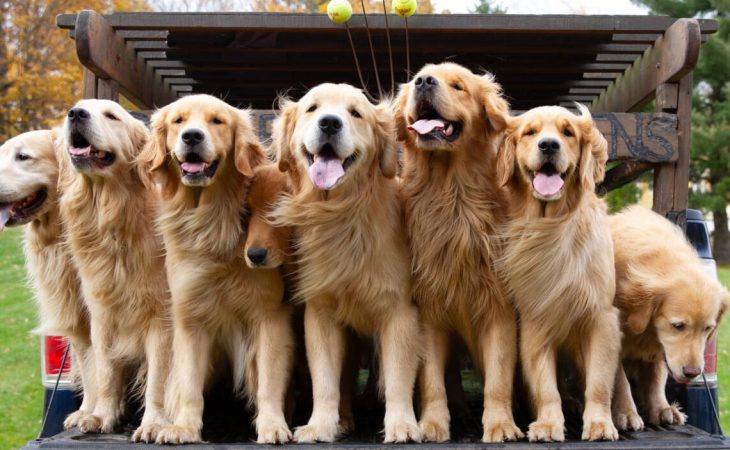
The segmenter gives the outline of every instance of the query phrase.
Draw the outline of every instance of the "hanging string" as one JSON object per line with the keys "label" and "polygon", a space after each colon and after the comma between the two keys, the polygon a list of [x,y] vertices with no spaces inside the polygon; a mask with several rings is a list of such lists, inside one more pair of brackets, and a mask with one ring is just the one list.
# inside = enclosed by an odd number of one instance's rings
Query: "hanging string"
{"label": "hanging string", "polygon": [[371,56],[375,72],[377,86],[378,86],[379,97],[383,99],[383,93],[382,88],[379,77],[379,72],[376,61],[372,39],[367,18],[367,14],[365,8],[364,1],[360,0],[361,5],[363,13],[370,49]]}
{"label": "hanging string", "polygon": [[404,17],[405,22],[406,46],[407,69],[407,76],[410,77],[411,75],[410,52],[409,47],[409,37],[408,18]]}
{"label": "hanging string", "polygon": [[355,48],[353,38],[352,38],[349,26],[346,21],[345,25],[351,49],[354,59],[356,68],[360,81],[363,91],[371,100],[374,100],[367,89],[364,80],[358,58]]}
{"label": "hanging string", "polygon": [[391,88],[390,92],[393,93],[395,90],[394,74],[393,61],[393,54],[391,44],[391,40],[388,19],[388,15],[385,0],[382,0],[382,3],[385,20],[388,49],[390,67],[391,83]]}

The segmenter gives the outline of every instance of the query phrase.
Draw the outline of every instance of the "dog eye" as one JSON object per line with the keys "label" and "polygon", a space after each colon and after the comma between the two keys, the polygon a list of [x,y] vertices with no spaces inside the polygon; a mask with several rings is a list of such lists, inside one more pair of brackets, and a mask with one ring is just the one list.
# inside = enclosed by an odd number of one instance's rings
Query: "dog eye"
{"label": "dog eye", "polygon": [[714,327],[715,326],[708,326],[705,328],[705,332],[709,333],[709,332],[713,331]]}
{"label": "dog eye", "polygon": [[678,331],[683,331],[685,327],[685,324],[681,322],[675,322],[677,323],[672,323],[673,328]]}
{"label": "dog eye", "polygon": [[223,121],[217,117],[215,117],[212,119],[212,123],[217,125],[222,124],[223,124]]}
{"label": "dog eye", "polygon": [[536,134],[536,131],[533,129],[529,129],[523,134],[526,136],[532,136]]}
{"label": "dog eye", "polygon": [[571,132],[570,128],[566,127],[563,131],[564,136],[568,137],[572,137],[573,135],[572,130]]}
{"label": "dog eye", "polygon": [[458,91],[463,91],[463,88],[461,84],[454,82],[456,83],[452,83],[451,86],[452,88]]}
{"label": "dog eye", "polygon": [[315,103],[308,108],[306,112],[309,113],[313,112],[317,109],[317,105]]}
{"label": "dog eye", "polygon": [[362,117],[360,113],[356,109],[352,109],[351,111],[350,109],[350,113],[353,117],[357,118],[361,118]]}
{"label": "dog eye", "polygon": [[118,120],[117,116],[110,112],[107,112],[103,115],[105,115],[105,117],[111,120],[117,121]]}
{"label": "dog eye", "polygon": [[17,153],[16,156],[16,160],[21,161],[25,161],[31,159],[31,156],[24,153]]}
{"label": "dog eye", "polygon": [[178,117],[173,121],[175,124],[179,124],[182,123],[183,119],[180,115],[179,117]]}

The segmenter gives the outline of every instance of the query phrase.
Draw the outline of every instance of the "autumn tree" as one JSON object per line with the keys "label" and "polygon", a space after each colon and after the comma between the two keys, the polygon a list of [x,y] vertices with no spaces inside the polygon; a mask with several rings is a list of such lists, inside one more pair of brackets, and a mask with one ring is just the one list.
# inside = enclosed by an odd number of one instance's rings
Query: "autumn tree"
{"label": "autumn tree", "polygon": [[[294,12],[325,13],[329,2],[326,0],[252,0],[252,9],[255,11],[280,12]],[[358,0],[350,1],[355,14],[362,13],[362,5],[364,4],[367,13],[383,13],[383,4],[382,0],[364,0],[362,3]],[[420,0],[418,3],[417,13],[433,13],[433,6],[430,0]],[[391,13],[391,1],[386,0],[385,3],[387,12]]]}
{"label": "autumn tree", "polygon": [[77,59],[73,42],[65,31],[56,27],[56,15],[64,13],[73,13],[85,9],[92,9],[104,13],[114,10],[139,10],[148,8],[143,0],[5,0],[0,2],[2,17],[0,21],[0,102],[0,142],[24,131],[49,127],[58,123],[64,111],[80,97],[82,73],[81,66]]}

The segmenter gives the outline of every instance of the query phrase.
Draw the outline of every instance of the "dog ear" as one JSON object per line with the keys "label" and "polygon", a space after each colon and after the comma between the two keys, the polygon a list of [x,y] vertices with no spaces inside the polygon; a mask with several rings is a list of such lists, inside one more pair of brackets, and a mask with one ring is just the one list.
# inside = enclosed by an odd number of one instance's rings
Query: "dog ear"
{"label": "dog ear", "polygon": [[589,111],[584,105],[575,103],[581,114],[578,122],[580,127],[582,136],[580,166],[580,174],[581,180],[586,190],[594,191],[596,184],[604,180],[605,172],[605,166],[608,160],[608,145],[606,139],[596,127]]}
{"label": "dog ear", "polygon": [[297,103],[280,97],[279,104],[280,116],[273,122],[272,143],[272,148],[276,154],[279,170],[283,172],[289,171],[293,168],[294,164],[289,144],[295,123],[295,117],[297,109]]}
{"label": "dog ear", "polygon": [[720,308],[716,319],[716,323],[719,324],[722,318],[730,305],[730,294],[726,288],[722,287],[722,292]]}
{"label": "dog ear", "polygon": [[138,159],[142,164],[145,169],[149,172],[157,172],[165,163],[167,158],[166,137],[167,137],[166,120],[169,108],[164,107],[153,114],[150,121],[151,132],[151,136],[147,141],[146,145],[138,155]]}
{"label": "dog ear", "polygon": [[235,110],[238,116],[234,140],[234,163],[238,172],[249,178],[253,177],[253,169],[263,163],[266,159],[265,154],[256,137],[252,125],[249,111],[245,110]]}
{"label": "dog ear", "polygon": [[505,136],[498,150],[497,159],[497,169],[498,181],[500,186],[506,186],[514,174],[515,168],[516,139],[515,134],[517,130],[517,119],[508,119],[508,124],[505,130]]}
{"label": "dog ear", "polygon": [[633,333],[637,335],[645,332],[655,313],[664,299],[666,286],[663,279],[659,274],[653,273],[645,273],[638,270],[635,267],[629,266],[624,279],[617,283],[617,292],[624,300],[624,308],[626,312],[626,319],[628,327]]}
{"label": "dog ear", "polygon": [[151,172],[148,170],[147,165],[140,160],[140,156],[146,149],[148,145],[152,140],[150,137],[150,133],[146,125],[140,121],[135,119],[132,123],[130,130],[130,138],[132,141],[134,148],[134,155],[132,163],[136,169],[138,177],[147,188],[151,188],[154,184],[151,176]]}
{"label": "dog ear", "polygon": [[379,160],[379,166],[382,174],[387,178],[391,178],[395,177],[398,167],[398,153],[397,144],[395,140],[394,121],[392,110],[393,110],[393,102],[387,99],[380,102],[376,107],[376,126],[378,137],[376,140],[378,144]]}
{"label": "dog ear", "polygon": [[405,115],[405,110],[409,95],[410,95],[411,83],[405,83],[400,86],[399,93],[392,105],[394,113],[394,119],[396,130],[396,136],[398,141],[406,141],[408,134],[408,126]]}
{"label": "dog ear", "polygon": [[501,86],[494,81],[494,76],[488,73],[482,76],[482,100],[485,110],[486,117],[490,127],[494,132],[499,132],[505,129],[510,118],[509,105],[503,97]]}

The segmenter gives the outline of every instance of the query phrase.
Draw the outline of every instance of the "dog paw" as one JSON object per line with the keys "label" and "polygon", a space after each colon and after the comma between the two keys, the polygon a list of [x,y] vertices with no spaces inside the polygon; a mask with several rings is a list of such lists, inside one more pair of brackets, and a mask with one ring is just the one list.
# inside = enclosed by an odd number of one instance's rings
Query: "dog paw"
{"label": "dog paw", "polygon": [[618,440],[618,432],[611,419],[609,418],[600,418],[589,419],[584,422],[582,437],[583,440],[594,441],[604,440],[613,441]]}
{"label": "dog paw", "polygon": [[201,443],[202,440],[200,432],[196,427],[191,427],[171,425],[168,425],[161,428],[158,432],[155,442],[158,444],[172,444]]}
{"label": "dog paw", "polygon": [[642,419],[639,414],[635,411],[628,410],[626,411],[618,412],[614,413],[613,418],[614,423],[617,429],[621,431],[640,431],[644,429],[644,423]]}
{"label": "dog paw", "polygon": [[440,443],[448,441],[450,438],[450,433],[449,420],[448,418],[440,420],[434,417],[423,417],[419,423],[419,427],[421,431],[423,440],[427,442],[436,442]]}
{"label": "dog paw", "polygon": [[284,444],[292,440],[292,434],[288,426],[282,418],[281,420],[268,420],[262,423],[257,420],[257,443],[262,444]]}
{"label": "dog paw", "polygon": [[489,443],[496,443],[508,441],[515,441],[524,437],[524,435],[514,422],[509,420],[505,420],[501,421],[487,421],[484,425],[484,431],[482,439],[482,442]]}
{"label": "dog paw", "polygon": [[131,438],[133,442],[137,443],[141,442],[148,443],[154,443],[160,431],[163,429],[164,425],[156,423],[149,423],[151,424],[141,425],[136,429]]}
{"label": "dog paw", "polygon": [[74,428],[78,426],[84,418],[91,415],[90,413],[82,410],[78,410],[68,415],[64,421],[63,426],[66,430]]}
{"label": "dog paw", "polygon": [[405,419],[401,420],[395,420],[385,425],[385,434],[384,443],[395,443],[418,442],[422,442],[422,435],[421,430],[415,420],[415,418],[409,420]]}
{"label": "dog paw", "polygon": [[564,431],[564,425],[562,421],[534,421],[529,427],[527,435],[530,442],[562,442],[565,440]]}
{"label": "dog paw", "polygon": [[338,434],[337,425],[328,426],[309,424],[296,428],[295,430],[293,440],[299,443],[332,442],[334,442]]}
{"label": "dog paw", "polygon": [[341,434],[349,434],[355,430],[355,425],[354,418],[351,413],[347,414],[341,414],[338,425]]}
{"label": "dog paw", "polygon": [[83,433],[111,433],[114,431],[116,424],[116,419],[112,417],[102,417],[92,414],[87,414],[81,418],[78,423],[78,429]]}
{"label": "dog paw", "polygon": [[682,413],[676,405],[666,405],[661,407],[650,409],[650,423],[657,425],[662,425],[666,424],[671,425],[684,425],[686,418],[685,414]]}

